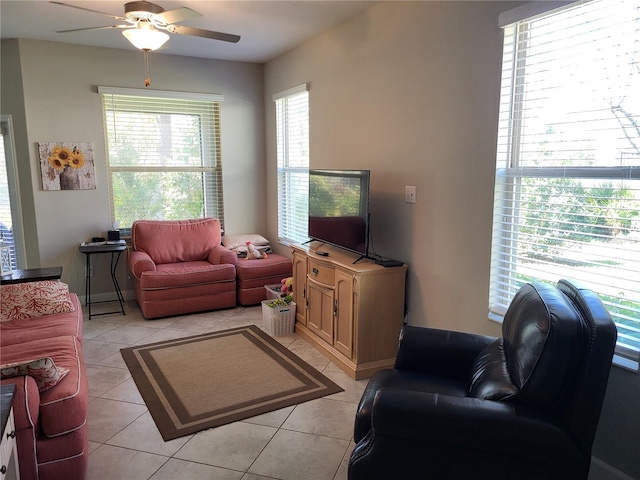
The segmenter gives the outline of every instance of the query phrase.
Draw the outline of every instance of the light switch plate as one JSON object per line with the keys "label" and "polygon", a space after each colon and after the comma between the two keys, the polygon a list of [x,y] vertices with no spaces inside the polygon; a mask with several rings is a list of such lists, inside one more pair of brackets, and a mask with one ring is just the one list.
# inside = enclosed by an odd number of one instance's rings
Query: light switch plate
{"label": "light switch plate", "polygon": [[405,189],[405,202],[415,204],[416,202],[416,187],[414,186],[406,186]]}

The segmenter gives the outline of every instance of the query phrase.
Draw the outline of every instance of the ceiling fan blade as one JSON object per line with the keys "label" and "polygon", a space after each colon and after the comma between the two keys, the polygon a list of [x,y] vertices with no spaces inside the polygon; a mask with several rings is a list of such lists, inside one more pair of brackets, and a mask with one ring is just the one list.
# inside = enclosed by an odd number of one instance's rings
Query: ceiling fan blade
{"label": "ceiling fan blade", "polygon": [[65,33],[81,31],[89,30],[104,29],[123,29],[132,28],[132,26],[130,25],[113,25],[109,26],[105,26],[89,27],[81,28],[56,31],[56,33]]}
{"label": "ceiling fan blade", "polygon": [[241,37],[238,35],[229,34],[225,33],[206,30],[190,27],[178,25],[168,25],[166,30],[172,33],[178,34],[182,34],[201,37],[211,39],[235,43],[239,41]]}
{"label": "ceiling fan blade", "polygon": [[183,22],[184,21],[200,17],[203,15],[187,7],[182,7],[176,9],[165,11],[159,14],[153,16],[154,20],[158,20],[166,25]]}
{"label": "ceiling fan blade", "polygon": [[90,9],[74,5],[64,3],[55,1],[50,1],[49,3],[55,4],[67,7],[73,8],[90,12],[108,16],[109,17],[118,20],[124,21],[128,21],[128,19],[124,17],[113,15],[108,13]]}

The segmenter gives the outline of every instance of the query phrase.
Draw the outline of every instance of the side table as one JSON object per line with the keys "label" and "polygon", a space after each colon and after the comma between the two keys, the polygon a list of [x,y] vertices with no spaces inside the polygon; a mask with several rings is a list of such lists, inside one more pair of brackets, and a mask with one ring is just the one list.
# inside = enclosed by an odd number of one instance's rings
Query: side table
{"label": "side table", "polygon": [[[86,255],[85,289],[86,295],[85,304],[88,308],[89,320],[94,316],[107,315],[118,313],[126,315],[124,308],[124,300],[116,275],[116,269],[122,252],[126,250],[126,244],[120,243],[111,244],[107,243],[103,244],[80,244],[79,251]],[[106,254],[111,253],[110,271],[111,277],[115,290],[117,296],[117,300],[111,300],[96,302],[91,302],[91,256],[97,254]],[[120,306],[120,310],[92,314],[91,309],[91,305],[97,303],[104,303],[114,301],[118,301]]]}
{"label": "side table", "polygon": [[0,386],[0,395],[2,436],[0,440],[0,479],[5,480],[20,479],[16,441],[16,433],[12,406],[16,388],[14,384],[6,384]]}
{"label": "side table", "polygon": [[7,275],[0,277],[0,284],[14,284],[32,282],[46,280],[60,280],[63,268],[60,265],[55,267],[37,268],[15,270]]}

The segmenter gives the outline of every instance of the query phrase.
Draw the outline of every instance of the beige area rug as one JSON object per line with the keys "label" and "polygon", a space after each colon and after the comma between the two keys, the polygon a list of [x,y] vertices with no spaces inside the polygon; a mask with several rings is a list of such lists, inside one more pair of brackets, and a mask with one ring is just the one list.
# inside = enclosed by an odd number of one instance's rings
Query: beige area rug
{"label": "beige area rug", "polygon": [[254,325],[123,349],[121,353],[145,402],[164,440],[166,441],[197,432],[342,391],[340,387],[302,360]]}

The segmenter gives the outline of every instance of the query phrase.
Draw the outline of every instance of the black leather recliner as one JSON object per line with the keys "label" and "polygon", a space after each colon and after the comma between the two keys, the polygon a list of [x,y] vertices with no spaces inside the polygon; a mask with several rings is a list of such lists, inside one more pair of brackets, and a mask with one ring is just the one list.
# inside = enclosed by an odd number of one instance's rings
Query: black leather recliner
{"label": "black leather recliner", "polygon": [[617,336],[616,328],[602,303],[593,292],[562,279],[557,286],[527,283],[516,294],[505,315],[501,338],[434,329],[405,326],[400,336],[399,348],[394,368],[377,372],[369,381],[356,412],[354,439],[357,444],[350,457],[349,480],[400,479],[586,479],[589,471],[592,445],[606,388]]}

